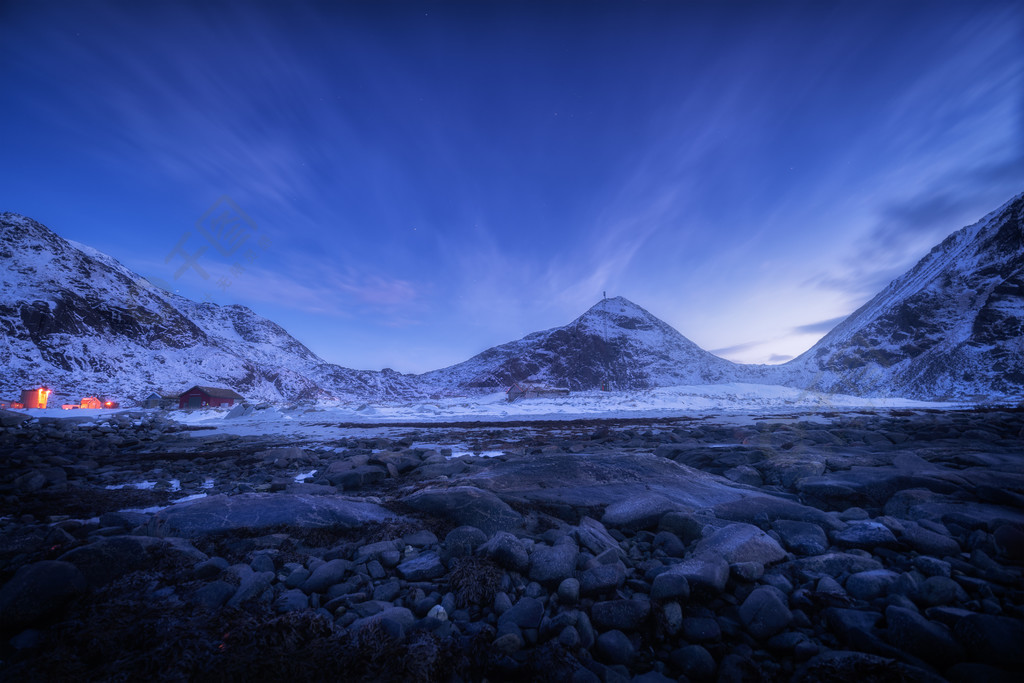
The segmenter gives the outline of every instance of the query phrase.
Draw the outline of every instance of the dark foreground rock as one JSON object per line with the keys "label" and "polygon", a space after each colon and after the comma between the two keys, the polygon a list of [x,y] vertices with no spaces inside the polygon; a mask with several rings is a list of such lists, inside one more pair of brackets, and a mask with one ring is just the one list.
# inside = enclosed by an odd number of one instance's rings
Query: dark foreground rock
{"label": "dark foreground rock", "polygon": [[370,522],[380,522],[397,516],[374,503],[337,497],[284,494],[261,494],[253,493],[234,496],[214,496],[171,506],[157,513],[150,522],[150,531],[153,535],[191,537],[247,529],[262,529],[288,525],[312,528],[339,526],[353,529]]}
{"label": "dark foreground rock", "polygon": [[[966,411],[953,413],[831,414],[806,422],[790,417],[723,425],[701,421],[435,429],[298,446],[213,434],[192,442],[151,422],[106,424],[89,443],[61,450],[62,439],[85,437],[57,426],[15,424],[0,431],[0,444],[14,445],[0,464],[0,494],[11,513],[0,518],[0,678],[7,680],[369,680],[774,681],[1019,681],[1024,637],[1024,480],[1020,468],[1022,412]],[[450,458],[445,446],[458,438],[501,456]],[[167,507],[167,500],[204,492],[208,497]],[[134,481],[161,491],[113,488]],[[316,483],[295,484],[297,474]]]}

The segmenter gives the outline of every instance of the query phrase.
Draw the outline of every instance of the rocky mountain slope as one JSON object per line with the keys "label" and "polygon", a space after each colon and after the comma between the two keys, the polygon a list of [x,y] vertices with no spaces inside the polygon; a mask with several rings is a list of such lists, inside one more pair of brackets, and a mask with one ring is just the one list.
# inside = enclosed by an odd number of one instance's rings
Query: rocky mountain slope
{"label": "rocky mountain slope", "polygon": [[393,372],[357,371],[326,363],[277,325],[244,307],[197,303],[155,287],[113,259],[93,249],[63,239],[32,219],[4,212],[0,217],[0,397],[16,397],[21,387],[43,382],[77,400],[79,394],[95,394],[122,399],[138,398],[155,389],[183,390],[194,384],[229,386],[251,399],[274,400],[350,395],[381,398],[417,394],[416,379]]}
{"label": "rocky mountain slope", "polygon": [[249,398],[271,400],[336,397],[367,399],[399,399],[500,390],[519,380],[533,379],[572,389],[638,390],[664,386],[740,382],[781,385],[833,393],[930,398],[1024,397],[1024,200],[1023,193],[977,223],[952,234],[910,270],[848,318],[803,355],[782,366],[737,365],[702,350],[670,326],[623,297],[603,300],[571,323],[489,349],[460,364],[420,375],[352,370],[323,361],[276,324],[243,307],[193,302],[155,287],[103,253],[66,241],[31,219],[7,212],[0,215],[0,397],[15,397],[21,387],[43,382],[75,394],[98,394],[127,400],[155,389],[180,390],[197,383],[230,386]]}
{"label": "rocky mountain slope", "polygon": [[951,234],[908,272],[897,279],[818,342],[815,346],[780,370],[793,374],[779,382],[830,392],[927,398],[961,398],[1024,395],[1024,192],[978,222]]}
{"label": "rocky mountain slope", "polygon": [[568,325],[528,335],[522,339],[491,348],[460,364],[421,375],[426,383],[450,392],[468,389],[497,389],[525,379],[541,380],[552,385],[577,390],[606,388],[610,390],[640,389],[687,384],[707,384],[734,381],[744,372],[739,366],[704,351],[673,328],[624,297],[604,299]]}

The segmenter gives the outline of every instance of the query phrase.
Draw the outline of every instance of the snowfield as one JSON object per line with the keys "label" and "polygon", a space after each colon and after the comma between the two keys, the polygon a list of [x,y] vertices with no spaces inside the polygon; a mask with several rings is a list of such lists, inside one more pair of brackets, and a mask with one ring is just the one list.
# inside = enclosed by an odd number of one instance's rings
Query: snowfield
{"label": "snowfield", "polygon": [[318,429],[335,428],[340,425],[383,425],[407,423],[515,422],[522,421],[680,417],[691,415],[708,418],[718,415],[735,416],[859,409],[926,408],[955,409],[962,405],[897,398],[871,398],[825,394],[778,386],[737,383],[715,385],[679,386],[632,392],[579,392],[566,397],[523,400],[508,404],[503,391],[474,398],[457,398],[427,401],[367,403],[322,401],[312,406],[249,408],[232,410],[172,411],[167,415],[181,423],[216,427],[219,431],[239,435],[276,434],[301,434],[310,438]]}

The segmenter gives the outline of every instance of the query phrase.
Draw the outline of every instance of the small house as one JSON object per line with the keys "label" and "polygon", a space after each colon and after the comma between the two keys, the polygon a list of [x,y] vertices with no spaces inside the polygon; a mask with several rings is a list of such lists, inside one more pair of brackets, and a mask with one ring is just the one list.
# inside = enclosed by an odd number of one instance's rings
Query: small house
{"label": "small house", "polygon": [[140,403],[141,407],[146,408],[161,408],[168,409],[178,406],[179,395],[160,391],[154,391],[145,397]]}
{"label": "small house", "polygon": [[30,389],[26,389],[22,391],[21,399],[20,403],[26,408],[36,408],[45,409],[50,395],[52,391],[45,387]]}
{"label": "small house", "polygon": [[507,399],[509,403],[522,399],[541,398],[564,397],[570,394],[569,389],[563,388],[553,387],[543,382],[532,380],[527,380],[514,383],[507,391]]}
{"label": "small house", "polygon": [[102,407],[102,403],[99,398],[91,396],[89,397],[85,397],[81,399],[80,404],[80,409],[99,409]]}
{"label": "small house", "polygon": [[245,400],[242,396],[228,388],[208,387],[196,385],[179,395],[179,409],[228,406],[233,406],[235,400]]}

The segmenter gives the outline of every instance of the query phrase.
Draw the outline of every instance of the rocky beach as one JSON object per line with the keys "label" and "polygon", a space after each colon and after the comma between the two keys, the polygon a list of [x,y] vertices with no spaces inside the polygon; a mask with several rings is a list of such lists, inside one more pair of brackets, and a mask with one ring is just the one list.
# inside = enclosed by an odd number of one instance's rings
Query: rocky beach
{"label": "rocky beach", "polygon": [[336,438],[236,435],[168,419],[158,411],[123,412],[91,418],[59,419],[4,412],[0,437],[0,609],[3,633],[0,674],[4,680],[306,680],[837,681],[1010,681],[1024,669],[1024,409],[1003,407],[960,410],[852,410],[753,415],[449,424],[333,425]]}

